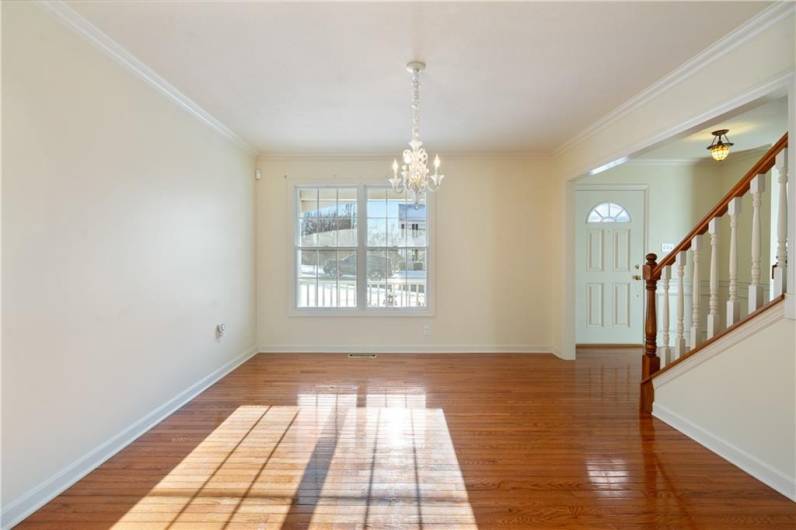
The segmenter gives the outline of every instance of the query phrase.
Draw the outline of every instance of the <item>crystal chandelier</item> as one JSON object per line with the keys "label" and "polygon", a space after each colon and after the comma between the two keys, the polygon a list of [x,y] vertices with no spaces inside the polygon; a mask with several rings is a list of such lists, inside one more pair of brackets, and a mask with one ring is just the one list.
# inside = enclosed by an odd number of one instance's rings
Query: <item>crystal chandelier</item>
{"label": "crystal chandelier", "polygon": [[441,163],[439,156],[435,156],[433,164],[434,170],[432,175],[428,166],[428,155],[419,136],[419,100],[420,72],[425,69],[425,63],[414,61],[407,64],[407,69],[411,75],[412,97],[412,120],[410,148],[403,151],[402,158],[403,163],[399,166],[398,160],[394,160],[392,165],[393,177],[388,179],[394,191],[401,192],[406,191],[416,205],[424,198],[427,191],[436,191],[445,176],[439,173]]}

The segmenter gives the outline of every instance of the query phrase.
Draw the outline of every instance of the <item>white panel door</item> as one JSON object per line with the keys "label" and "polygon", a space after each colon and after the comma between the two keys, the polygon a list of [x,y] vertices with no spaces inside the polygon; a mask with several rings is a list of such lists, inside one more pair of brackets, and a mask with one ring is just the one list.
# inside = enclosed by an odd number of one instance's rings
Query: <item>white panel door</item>
{"label": "white panel door", "polygon": [[580,344],[620,343],[635,344],[642,343],[643,282],[635,278],[640,275],[644,257],[644,233],[645,229],[644,192],[640,190],[576,190],[576,342]]}

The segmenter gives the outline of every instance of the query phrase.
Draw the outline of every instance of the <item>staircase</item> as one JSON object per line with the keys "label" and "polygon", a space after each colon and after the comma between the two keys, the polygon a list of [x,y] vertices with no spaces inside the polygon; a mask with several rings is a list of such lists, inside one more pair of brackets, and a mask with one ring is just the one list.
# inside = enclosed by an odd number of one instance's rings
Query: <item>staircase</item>
{"label": "staircase", "polygon": [[[697,355],[708,346],[731,334],[784,301],[786,289],[787,263],[787,166],[786,157],[788,138],[786,133],[729,191],[694,227],[670,253],[658,262],[656,254],[648,254],[643,270],[646,289],[645,348],[643,353],[640,409],[643,414],[652,414],[656,379],[682,362]],[[765,293],[761,281],[761,224],[761,195],[768,185],[777,192],[776,215],[774,224],[776,257],[771,273],[772,287],[770,293]],[[719,224],[726,215],[729,226],[729,258],[726,264],[728,276],[726,292],[720,292]],[[751,269],[745,312],[739,295],[738,268],[739,249],[748,249]],[[743,200],[748,194],[751,198],[752,217],[750,238],[739,246],[738,220]],[[701,307],[701,285],[704,274],[700,269],[700,252],[709,253],[708,303],[706,308]],[[674,322],[674,332],[670,332],[670,283],[676,280]],[[688,279],[691,284],[690,304],[686,303],[685,284]],[[686,279],[686,266],[689,262],[691,278]],[[686,329],[686,315],[690,315],[690,327]],[[719,301],[726,296],[726,301],[721,309]],[[659,297],[661,309],[657,309]]]}

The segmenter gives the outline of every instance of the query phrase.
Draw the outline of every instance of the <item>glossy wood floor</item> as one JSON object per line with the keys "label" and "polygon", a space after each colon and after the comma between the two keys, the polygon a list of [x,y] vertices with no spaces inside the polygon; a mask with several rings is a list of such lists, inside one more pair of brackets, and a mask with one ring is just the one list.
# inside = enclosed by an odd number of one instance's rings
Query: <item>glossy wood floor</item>
{"label": "glossy wood floor", "polygon": [[477,528],[718,528],[796,528],[796,505],[658,420],[638,418],[639,351],[581,351],[577,363],[545,355],[381,355],[375,360],[351,360],[342,355],[257,355],[25,521],[22,528]]}

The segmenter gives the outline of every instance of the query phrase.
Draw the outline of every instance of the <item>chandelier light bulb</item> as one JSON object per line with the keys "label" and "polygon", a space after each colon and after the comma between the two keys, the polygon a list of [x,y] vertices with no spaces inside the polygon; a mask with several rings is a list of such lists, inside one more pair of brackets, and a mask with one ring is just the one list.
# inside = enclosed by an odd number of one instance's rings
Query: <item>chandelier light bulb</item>
{"label": "chandelier light bulb", "polygon": [[434,171],[432,175],[428,165],[429,156],[424,147],[419,134],[419,119],[420,97],[419,93],[420,81],[420,72],[424,70],[425,64],[418,61],[414,61],[407,64],[407,69],[411,75],[411,114],[412,118],[409,148],[404,150],[401,157],[403,162],[400,166],[395,158],[392,165],[393,177],[388,179],[392,186],[393,190],[400,193],[407,192],[416,206],[425,198],[426,192],[436,190],[444,177],[439,171],[441,164],[440,156],[435,156],[433,162]]}

